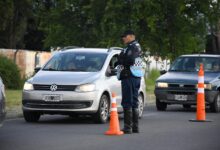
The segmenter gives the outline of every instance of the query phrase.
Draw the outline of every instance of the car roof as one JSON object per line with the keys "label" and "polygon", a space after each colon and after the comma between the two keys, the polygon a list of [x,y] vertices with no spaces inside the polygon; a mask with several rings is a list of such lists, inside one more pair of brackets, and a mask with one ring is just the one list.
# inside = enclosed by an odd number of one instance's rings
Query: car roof
{"label": "car roof", "polygon": [[180,57],[220,57],[220,55],[214,54],[189,54],[185,55],[181,55]]}
{"label": "car roof", "polygon": [[107,51],[108,49],[94,48],[76,48],[72,49],[62,50],[62,52],[87,52],[102,53],[107,53]]}
{"label": "car roof", "polygon": [[111,53],[113,51],[119,51],[123,50],[122,48],[118,47],[112,47],[110,48],[69,48],[65,49],[65,48],[60,50],[60,52],[65,52],[63,53],[68,52],[85,52],[92,53],[90,52],[95,53]]}

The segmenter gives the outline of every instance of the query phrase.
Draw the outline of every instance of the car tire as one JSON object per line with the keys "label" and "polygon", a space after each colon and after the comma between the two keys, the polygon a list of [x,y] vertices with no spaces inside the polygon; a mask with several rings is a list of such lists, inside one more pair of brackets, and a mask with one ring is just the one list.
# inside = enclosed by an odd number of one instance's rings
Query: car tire
{"label": "car tire", "polygon": [[187,109],[191,108],[191,105],[187,104],[183,104],[183,108]]}
{"label": "car tire", "polygon": [[167,107],[167,104],[163,102],[159,102],[161,101],[158,99],[156,99],[156,107],[158,111],[165,111]]}
{"label": "car tire", "polygon": [[23,111],[23,115],[26,122],[38,122],[40,118],[40,113],[37,112]]}
{"label": "car tire", "polygon": [[97,113],[96,112],[94,116],[95,122],[103,124],[107,122],[109,117],[110,103],[109,97],[106,95],[102,95],[100,100],[99,107]]}
{"label": "car tire", "polygon": [[210,104],[210,108],[211,112],[215,112],[216,113],[220,112],[220,94],[219,92],[214,100],[214,102]]}
{"label": "car tire", "polygon": [[139,103],[138,107],[139,113],[139,118],[142,118],[144,109],[144,98],[142,94],[139,94],[138,97]]}

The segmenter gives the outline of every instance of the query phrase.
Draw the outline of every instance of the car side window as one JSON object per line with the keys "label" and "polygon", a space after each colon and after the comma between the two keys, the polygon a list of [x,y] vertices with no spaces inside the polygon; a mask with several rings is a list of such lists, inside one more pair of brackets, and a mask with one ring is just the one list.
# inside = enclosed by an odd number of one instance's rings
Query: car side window
{"label": "car side window", "polygon": [[118,63],[118,55],[114,55],[111,59],[106,71],[106,72],[107,75],[111,74],[111,73],[114,68],[115,70]]}
{"label": "car side window", "polygon": [[114,55],[111,60],[109,65],[111,69],[115,69],[115,68],[118,64],[118,55]]}

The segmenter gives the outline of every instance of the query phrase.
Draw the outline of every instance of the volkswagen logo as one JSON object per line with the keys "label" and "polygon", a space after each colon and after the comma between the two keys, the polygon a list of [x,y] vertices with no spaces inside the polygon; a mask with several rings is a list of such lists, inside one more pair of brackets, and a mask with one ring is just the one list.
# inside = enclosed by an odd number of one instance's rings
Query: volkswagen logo
{"label": "volkswagen logo", "polygon": [[57,89],[57,85],[56,84],[52,84],[50,87],[51,92],[52,91],[56,91]]}
{"label": "volkswagen logo", "polygon": [[184,86],[184,84],[180,84],[179,87],[183,88]]}

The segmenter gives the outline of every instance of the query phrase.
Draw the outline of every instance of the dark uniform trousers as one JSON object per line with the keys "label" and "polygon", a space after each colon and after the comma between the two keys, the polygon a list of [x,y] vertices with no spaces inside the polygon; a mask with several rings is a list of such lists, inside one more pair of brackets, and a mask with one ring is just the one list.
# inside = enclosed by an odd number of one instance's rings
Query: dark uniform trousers
{"label": "dark uniform trousers", "polygon": [[130,76],[132,77],[125,78],[127,79],[122,79],[121,83],[122,85],[122,104],[123,108],[138,108],[138,90],[139,92],[141,78]]}

